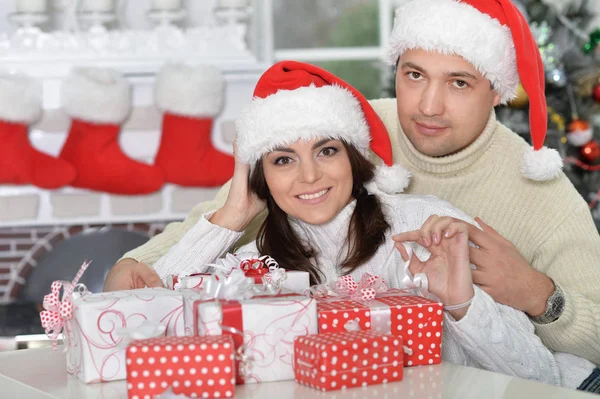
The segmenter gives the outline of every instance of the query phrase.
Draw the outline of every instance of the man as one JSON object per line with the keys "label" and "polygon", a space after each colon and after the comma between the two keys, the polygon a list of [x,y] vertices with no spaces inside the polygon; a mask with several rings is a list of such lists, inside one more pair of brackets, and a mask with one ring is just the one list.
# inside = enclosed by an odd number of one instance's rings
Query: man
{"label": "man", "polygon": [[[523,17],[509,0],[406,0],[398,9],[389,49],[390,61],[397,66],[396,83],[397,99],[374,100],[372,104],[389,131],[394,153],[394,161],[410,169],[414,177],[407,193],[437,195],[474,216],[479,216],[483,231],[472,228],[469,239],[479,246],[471,251],[471,261],[478,267],[473,273],[474,281],[497,301],[526,312],[535,324],[537,333],[548,347],[556,351],[572,353],[600,364],[600,276],[600,240],[585,202],[560,170],[561,162],[557,153],[543,147],[547,121],[543,84],[543,69],[537,47]],[[112,270],[105,286],[106,290],[162,285],[150,266],[186,233],[204,212],[220,207],[226,199],[229,185],[225,185],[214,201],[198,205],[184,222],[170,224],[166,230],[143,246],[128,253]],[[519,79],[530,98],[530,120],[533,149],[518,136],[496,121],[493,107],[508,100],[514,95]],[[246,231],[246,240],[253,238],[262,218]]]}

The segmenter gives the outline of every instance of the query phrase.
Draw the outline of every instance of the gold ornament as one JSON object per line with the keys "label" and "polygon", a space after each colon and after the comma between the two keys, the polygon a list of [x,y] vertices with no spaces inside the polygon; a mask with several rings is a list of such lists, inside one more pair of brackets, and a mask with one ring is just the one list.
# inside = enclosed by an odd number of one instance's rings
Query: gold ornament
{"label": "gold ornament", "polygon": [[575,83],[575,88],[578,95],[582,97],[588,97],[592,96],[594,89],[600,82],[600,67],[596,66],[592,67],[589,67],[579,71],[573,73],[572,78]]}
{"label": "gold ornament", "polygon": [[521,84],[519,84],[516,91],[516,95],[514,99],[509,102],[508,105],[512,108],[517,108],[521,109],[526,107],[528,105],[529,101],[527,93],[526,93]]}
{"label": "gold ornament", "polygon": [[565,118],[561,115],[556,112],[552,107],[548,107],[548,113],[550,117],[550,121],[552,124],[558,131],[563,132],[565,131],[566,124],[565,123]]}

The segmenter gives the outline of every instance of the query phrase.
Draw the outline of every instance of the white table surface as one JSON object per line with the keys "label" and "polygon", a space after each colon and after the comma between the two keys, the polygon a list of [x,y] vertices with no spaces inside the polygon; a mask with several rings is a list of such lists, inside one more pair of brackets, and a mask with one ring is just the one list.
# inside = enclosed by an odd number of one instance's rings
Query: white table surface
{"label": "white table surface", "polygon": [[[250,384],[237,387],[235,397],[247,399],[267,398],[272,399],[301,399],[320,398],[343,399],[374,398],[462,398],[483,398],[487,399],[502,398],[557,398],[592,399],[598,396],[480,370],[446,363],[440,365],[405,368],[403,381],[389,384],[324,393],[299,385],[291,381],[257,384]],[[0,398],[47,399],[51,398],[60,399],[127,399],[126,382],[120,381],[98,384],[85,384],[66,373],[66,357],[59,346],[58,352],[49,348],[31,349],[7,352],[0,352]]]}

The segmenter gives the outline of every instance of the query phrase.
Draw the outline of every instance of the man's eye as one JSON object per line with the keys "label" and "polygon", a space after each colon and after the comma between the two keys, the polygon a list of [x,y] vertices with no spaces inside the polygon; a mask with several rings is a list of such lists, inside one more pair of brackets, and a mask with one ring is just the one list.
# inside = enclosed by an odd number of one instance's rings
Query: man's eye
{"label": "man's eye", "polygon": [[455,80],[454,83],[455,87],[460,88],[464,88],[468,87],[468,83],[464,81],[460,80]]}
{"label": "man's eye", "polygon": [[290,157],[279,157],[275,160],[274,164],[279,165],[286,165],[292,162]]}
{"label": "man's eye", "polygon": [[418,80],[420,79],[422,75],[418,72],[410,72],[409,75],[410,78],[414,80]]}

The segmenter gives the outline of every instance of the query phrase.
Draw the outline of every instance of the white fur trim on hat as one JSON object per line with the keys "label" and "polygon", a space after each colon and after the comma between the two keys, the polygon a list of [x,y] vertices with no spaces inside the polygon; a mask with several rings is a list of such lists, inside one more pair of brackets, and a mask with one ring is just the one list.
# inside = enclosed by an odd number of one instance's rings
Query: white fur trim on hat
{"label": "white fur trim on hat", "polygon": [[214,117],[221,111],[223,100],[224,82],[221,70],[215,67],[206,65],[189,66],[182,64],[165,64],[157,76],[154,91],[156,105],[161,111],[188,117]]}
{"label": "white fur trim on hat", "polygon": [[238,151],[241,162],[252,164],[258,160],[266,153],[279,146],[292,144],[300,139],[309,140],[321,137],[340,139],[354,146],[365,155],[369,147],[370,139],[369,128],[364,116],[360,102],[346,89],[335,85],[318,87],[312,85],[292,90],[281,90],[265,98],[255,97],[250,105],[245,108],[236,122]]}
{"label": "white fur trim on hat", "polygon": [[130,86],[123,76],[115,70],[103,68],[75,68],[65,80],[62,87],[62,98],[65,111],[70,117],[93,123],[104,124],[120,124],[128,117],[131,107],[131,99]]}
{"label": "white fur trim on hat", "polygon": [[491,82],[496,92],[501,95],[501,103],[506,103],[515,96],[519,81],[514,44],[510,30],[507,26],[501,25],[499,21],[469,5],[455,0],[406,0],[397,8],[394,26],[389,42],[387,52],[389,64],[395,65],[400,57],[406,50],[421,49],[447,54],[459,55],[469,62],[485,77]]}
{"label": "white fur trim on hat", "polygon": [[399,164],[395,164],[391,166],[381,165],[376,168],[374,179],[367,183],[365,186],[369,194],[374,194],[378,191],[388,194],[395,194],[402,193],[408,186],[410,182],[411,174],[406,168]]}
{"label": "white fur trim on hat", "polygon": [[0,120],[16,123],[32,124],[39,120],[42,114],[41,99],[41,86],[37,81],[30,77],[19,74],[2,74],[0,77]]}
{"label": "white fur trim on hat", "polygon": [[528,147],[523,154],[521,169],[521,173],[526,177],[532,180],[539,181],[545,181],[553,179],[559,175],[563,166],[563,162],[557,150],[545,147],[539,150],[534,150],[533,147]]}

